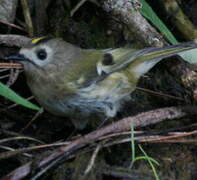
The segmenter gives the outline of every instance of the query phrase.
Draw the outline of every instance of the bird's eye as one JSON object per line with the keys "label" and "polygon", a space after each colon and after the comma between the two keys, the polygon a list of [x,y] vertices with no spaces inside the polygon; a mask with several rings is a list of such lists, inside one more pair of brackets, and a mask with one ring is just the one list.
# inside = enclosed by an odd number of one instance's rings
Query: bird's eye
{"label": "bird's eye", "polygon": [[41,50],[37,51],[37,57],[41,60],[45,60],[47,58],[47,54],[45,50],[43,49],[39,49]]}
{"label": "bird's eye", "polygon": [[109,53],[107,53],[103,55],[103,57],[102,64],[106,66],[111,65],[115,64],[114,63],[114,60],[112,55]]}

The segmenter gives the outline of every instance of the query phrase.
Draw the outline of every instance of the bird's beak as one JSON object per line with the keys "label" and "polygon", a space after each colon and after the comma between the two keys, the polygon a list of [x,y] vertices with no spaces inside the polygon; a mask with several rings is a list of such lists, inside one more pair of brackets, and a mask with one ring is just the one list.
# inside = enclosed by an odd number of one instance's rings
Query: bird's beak
{"label": "bird's beak", "polygon": [[27,57],[26,59],[23,55],[17,54],[19,55],[9,56],[4,58],[5,60],[9,60],[22,61],[27,61]]}

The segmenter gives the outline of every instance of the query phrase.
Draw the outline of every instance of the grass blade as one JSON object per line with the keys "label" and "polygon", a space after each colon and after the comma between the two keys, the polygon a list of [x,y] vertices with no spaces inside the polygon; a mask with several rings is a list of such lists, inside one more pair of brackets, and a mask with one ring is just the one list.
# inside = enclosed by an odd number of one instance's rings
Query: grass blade
{"label": "grass blade", "polygon": [[40,110],[40,106],[39,108],[38,106],[33,104],[20,96],[17,94],[12,90],[8,87],[7,86],[0,82],[0,95],[16,103],[31,109],[36,110]]}

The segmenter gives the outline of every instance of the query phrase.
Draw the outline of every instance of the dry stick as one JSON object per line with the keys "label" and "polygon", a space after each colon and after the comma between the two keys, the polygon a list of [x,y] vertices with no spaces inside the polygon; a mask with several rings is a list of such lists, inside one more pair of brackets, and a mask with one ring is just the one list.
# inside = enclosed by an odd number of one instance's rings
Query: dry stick
{"label": "dry stick", "polygon": [[22,136],[22,135],[16,132],[14,132],[0,128],[0,132],[1,134],[5,134],[7,136]]}
{"label": "dry stick", "polygon": [[166,1],[160,1],[165,10],[167,15],[175,27],[176,27],[183,37],[183,39],[192,40],[197,38],[197,29],[196,27],[189,18],[186,14],[184,14],[183,8],[180,7],[178,2],[176,1],[178,0],[170,0]]}
{"label": "dry stick", "polygon": [[[54,147],[59,146],[68,145],[71,143],[70,141],[53,143],[51,144],[42,144],[45,142],[42,142],[36,139],[29,137],[24,136],[21,136],[17,137],[7,138],[0,140],[0,143],[2,143],[13,140],[24,139],[35,141],[44,145],[41,145],[30,147],[18,149],[12,152],[4,152],[0,153],[0,160],[5,159],[24,153],[37,150]],[[156,135],[150,136],[145,136],[135,137],[135,140],[139,142],[147,142],[154,143],[155,141],[160,143],[164,142],[175,139],[190,136],[196,134],[197,134],[197,130],[190,132],[180,132],[175,134],[163,136]],[[99,148],[98,151],[102,147],[108,147],[113,145],[118,144],[129,142],[131,141],[131,137],[127,137],[120,140],[116,140],[111,142],[106,142],[102,143],[102,142],[97,145],[96,149]],[[125,133],[117,133],[112,135],[114,136],[107,135],[97,139],[99,140],[97,141],[106,141],[106,139],[111,139],[114,137],[120,136],[123,135],[130,135],[131,132],[129,131]],[[92,154],[99,152],[96,152],[97,150],[95,150],[96,151]],[[94,156],[93,154],[92,159],[94,159],[93,156]],[[178,142],[178,141],[179,140],[175,141]]]}
{"label": "dry stick", "polygon": [[196,143],[197,141],[196,137],[195,139],[171,139],[160,142],[161,141],[155,142],[149,142],[152,143]]}
{"label": "dry stick", "polygon": [[11,141],[20,140],[26,140],[33,141],[38,143],[42,143],[43,145],[43,142],[34,138],[29,137],[25,136],[16,136],[18,137],[14,137],[8,138],[0,139],[0,144],[3,143]]}
{"label": "dry stick", "polygon": [[[14,152],[17,151],[15,149],[7,146],[0,145],[0,149]],[[31,157],[32,159],[33,156],[32,155],[27,153],[23,153],[22,155],[30,158]]]}
{"label": "dry stick", "polygon": [[178,97],[166,94],[154,91],[149,89],[138,87],[136,87],[136,89],[142,91],[150,93],[157,96],[163,96],[168,98],[175,99],[181,101],[186,101],[182,98]]}
{"label": "dry stick", "polygon": [[0,69],[11,69],[13,68],[18,69],[23,69],[23,68],[22,64],[18,63],[0,63]]}
{"label": "dry stick", "polygon": [[[79,8],[87,1],[89,1],[87,0],[82,0],[71,10],[70,14],[71,18]],[[99,3],[95,0],[89,0],[90,2],[95,3],[98,7],[99,5]]]}
{"label": "dry stick", "polygon": [[27,44],[30,40],[31,39],[21,35],[0,35],[0,44],[3,44],[10,47],[16,46],[17,47],[21,47]]}
{"label": "dry stick", "polygon": [[[21,71],[20,72],[19,68],[14,68],[14,66],[18,66],[18,63],[17,65],[14,63],[6,63],[7,64],[9,64],[10,68],[10,73],[6,75],[2,76],[0,76],[0,79],[3,79],[9,77],[8,82],[7,80],[6,84],[9,88],[12,84],[14,84],[17,79],[19,74]],[[5,67],[5,64],[5,63],[1,63],[0,64],[0,68]],[[8,67],[4,68],[6,69],[7,72]],[[21,66],[20,64],[19,66]]]}
{"label": "dry stick", "polygon": [[167,43],[166,42],[162,37],[156,30],[153,26],[151,26],[149,22],[141,15],[137,4],[137,9],[136,11],[136,7],[133,6],[133,1],[129,0],[121,1],[123,0],[103,0],[101,6],[105,12],[106,11],[113,19],[115,19],[119,20],[122,24],[125,24],[127,28],[128,26],[129,31],[128,31],[132,37],[137,37],[137,39],[142,45],[147,46],[155,46],[160,47]]}
{"label": "dry stick", "polygon": [[135,123],[132,125],[135,127],[141,127],[160,122],[166,119],[171,119],[183,117],[183,116],[187,114],[180,109],[180,108],[175,107],[172,107],[168,108],[163,108],[146,112],[138,114],[138,115],[131,117],[125,118],[115,123],[109,125],[101,129],[99,129],[88,134],[74,141],[69,145],[64,147],[62,147],[57,151],[47,158],[40,162],[40,166],[41,166],[47,163],[52,160],[55,156],[59,156],[64,154],[68,155],[72,152],[86,145],[87,144],[96,140],[102,136],[112,133],[126,131],[130,130],[131,123]]}
{"label": "dry stick", "polygon": [[[68,145],[66,146],[61,147],[47,157],[43,158],[39,163],[38,161],[38,167],[36,168],[45,168],[49,163],[54,162],[58,163],[57,159],[60,160],[70,155],[77,150],[105,135],[112,133],[116,133],[130,130],[131,124],[132,122],[134,127],[143,127],[152,124],[158,123],[166,119],[169,119],[180,118],[186,115],[186,113],[182,111],[182,108],[174,107],[171,107],[167,108],[162,108],[155,110],[150,111],[136,115],[136,116],[125,118],[115,123],[109,125],[100,129],[93,131],[86,135],[75,140]],[[10,180],[14,178],[15,180],[19,180],[27,176],[31,171],[31,166],[32,162],[30,162],[16,169],[9,174],[3,177],[2,180]],[[52,164],[55,165],[55,163]]]}
{"label": "dry stick", "polygon": [[155,179],[154,177],[149,174],[135,170],[134,170],[130,168],[120,167],[112,166],[105,164],[104,165],[100,164],[102,165],[98,168],[100,168],[103,174],[111,177],[111,176],[118,179],[127,179],[132,180],[137,179],[150,180]]}
{"label": "dry stick", "polygon": [[6,84],[8,87],[9,87],[14,84],[17,79],[19,75],[20,71],[21,70],[12,68],[10,71],[9,78]]}
{"label": "dry stick", "polygon": [[[15,103],[9,106],[4,109],[5,110],[13,108],[17,106],[19,106],[19,104]],[[34,97],[35,96],[31,96],[25,99],[28,100],[28,101],[33,99]]]}
{"label": "dry stick", "polygon": [[[98,139],[101,141],[106,139],[115,138],[113,137],[118,137],[128,135],[132,134],[131,133],[130,131],[126,131],[124,132],[116,133],[112,133],[108,135],[103,136]],[[145,132],[143,131],[134,131],[133,133],[136,135],[140,135]]]}
{"label": "dry stick", "polygon": [[30,37],[33,37],[34,32],[33,28],[33,24],[31,18],[29,9],[28,4],[26,0],[21,0],[21,5],[22,3],[23,10],[25,21],[27,25],[28,33]]}
{"label": "dry stick", "polygon": [[0,21],[0,23],[1,23],[6,25],[20,30],[26,32],[26,30],[19,26],[14,24],[3,21]]}
{"label": "dry stick", "polygon": [[[135,137],[135,141],[145,143],[143,142],[154,143],[158,143],[156,142],[160,143],[173,142],[179,142],[179,139],[180,140],[180,142],[185,142],[183,140],[184,139],[180,139],[178,138],[183,138],[184,136],[184,138],[189,136],[197,134],[197,133],[196,129],[195,131],[187,132],[179,132],[179,134],[167,135],[162,136],[160,135],[153,135],[143,136]],[[103,145],[103,147],[108,147],[116,144],[120,144],[132,141],[130,137],[122,137],[124,138],[120,139],[113,141],[113,140],[108,142]],[[132,132],[128,132],[128,134],[130,133]],[[187,141],[185,140],[186,143]]]}
{"label": "dry stick", "polygon": [[84,173],[84,176],[88,176],[87,175],[91,170],[93,167],[95,163],[96,158],[101,147],[101,145],[99,144],[94,151],[91,158],[89,163]]}
{"label": "dry stick", "polygon": [[184,137],[192,135],[197,134],[197,130],[195,130],[190,132],[186,132],[182,133],[184,132],[177,134],[175,134],[168,136],[161,137],[149,139],[144,138],[144,139],[139,140],[139,142],[165,142],[166,140],[170,140]]}
{"label": "dry stick", "polygon": [[48,148],[56,147],[57,146],[67,145],[70,143],[68,142],[62,142],[58,143],[48,144],[39,145],[31,147],[17,149],[14,151],[8,151],[0,153],[0,160],[6,159],[20,154],[23,153],[31,152],[37,150]]}
{"label": "dry stick", "polygon": [[72,9],[70,14],[71,16],[72,17],[77,10],[88,0],[82,0],[73,8],[75,9]]}
{"label": "dry stick", "polygon": [[[131,142],[131,138],[130,137],[127,137],[113,141],[110,141],[102,145],[102,147],[107,147],[112,146],[117,144],[119,145],[125,143]],[[147,141],[144,139],[147,139],[148,140],[147,142],[150,143],[154,143],[156,142],[149,141],[149,139],[148,138],[160,138],[165,138],[165,136],[154,136],[152,137],[150,136],[147,138],[145,138],[147,137],[138,137],[136,138],[135,136],[135,141],[137,142],[141,142],[141,139],[145,140],[142,142],[146,142]],[[179,139],[174,139],[174,136],[173,138],[168,140],[162,141],[157,141],[156,144],[157,142],[160,143],[164,143],[169,142],[167,143],[173,142],[171,143],[178,142],[179,142]],[[185,139],[185,141],[182,139],[180,139],[181,144],[182,143],[187,142]],[[187,134],[186,136],[183,137],[191,136],[191,134]],[[194,140],[193,141],[191,140],[188,142],[193,142]]]}
{"label": "dry stick", "polygon": [[10,76],[9,74],[1,76],[0,75],[0,79],[4,79]]}
{"label": "dry stick", "polygon": [[5,72],[9,70],[10,69],[0,69],[0,73],[3,72]]}
{"label": "dry stick", "polygon": [[20,133],[23,133],[28,127],[32,125],[32,124],[44,111],[44,110],[42,107],[34,116],[27,124],[25,127],[20,130]]}

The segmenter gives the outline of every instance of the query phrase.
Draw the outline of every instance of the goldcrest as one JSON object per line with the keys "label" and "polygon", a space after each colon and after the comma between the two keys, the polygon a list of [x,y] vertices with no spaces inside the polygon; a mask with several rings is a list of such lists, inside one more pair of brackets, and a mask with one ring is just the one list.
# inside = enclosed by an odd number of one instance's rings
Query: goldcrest
{"label": "goldcrest", "polygon": [[132,91],[134,91],[139,78],[152,68],[156,64],[163,59],[194,48],[197,48],[197,44],[194,42],[183,43],[162,48],[147,48],[139,50],[128,48],[120,48],[99,50],[95,49],[82,49],[64,41],[59,38],[38,38],[33,40],[24,47],[21,48],[17,56],[11,56],[6,59],[13,59],[18,60],[23,64],[28,85],[36,99],[45,109],[54,114],[60,116],[71,117],[71,119],[76,128],[80,129],[84,128],[89,120],[93,120],[97,117],[114,117],[120,109],[123,103],[127,101]]}

